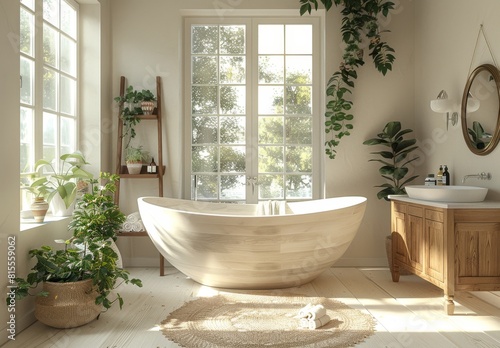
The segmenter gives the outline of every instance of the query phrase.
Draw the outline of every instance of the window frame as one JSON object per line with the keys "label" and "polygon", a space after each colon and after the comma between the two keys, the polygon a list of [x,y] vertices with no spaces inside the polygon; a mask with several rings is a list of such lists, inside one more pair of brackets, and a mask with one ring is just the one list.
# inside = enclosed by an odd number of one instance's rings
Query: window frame
{"label": "window frame", "polygon": [[[20,109],[20,122],[22,108],[26,108],[32,111],[31,130],[31,150],[27,160],[28,170],[24,171],[20,167],[20,176],[24,177],[34,174],[34,165],[37,160],[44,158],[44,136],[43,125],[45,112],[49,112],[56,116],[55,152],[54,156],[56,171],[59,164],[59,157],[68,151],[62,151],[62,118],[70,118],[74,124],[72,138],[73,142],[69,146],[70,152],[77,151],[79,142],[79,134],[80,112],[79,108],[80,90],[80,57],[79,53],[80,39],[80,30],[79,26],[80,16],[79,4],[73,0],[59,0],[59,16],[61,15],[61,3],[64,2],[76,12],[75,39],[65,33],[61,27],[61,18],[59,17],[59,28],[43,18],[43,0],[33,0],[34,4],[33,9],[20,2],[20,11],[27,11],[34,16],[32,39],[33,56],[29,56],[20,50],[20,60],[27,59],[33,62],[33,72],[31,84],[31,91],[32,99],[31,104],[23,103],[20,98],[19,105]],[[58,88],[56,91],[57,111],[44,109],[43,100],[44,69],[47,65],[44,60],[43,44],[45,24],[57,31],[59,39],[57,46],[58,53],[62,44],[61,37],[68,37],[75,42],[75,60],[74,76],[64,71],[61,65],[61,58],[59,54],[58,68],[49,66],[59,74]],[[62,77],[69,77],[74,80],[74,115],[69,115],[61,110],[62,89],[60,88]],[[25,191],[21,189],[21,212],[28,210],[31,199],[30,195]],[[23,81],[20,71],[21,88]],[[19,139],[22,143],[23,138]],[[23,132],[23,126],[20,131]]]}
{"label": "window frame", "polygon": [[[319,10],[316,15],[308,17],[301,17],[294,11],[248,11],[242,10],[232,12],[232,16],[228,16],[222,19],[204,10],[203,14],[188,12],[184,18],[184,90],[184,129],[185,159],[183,167],[184,176],[183,189],[183,196],[187,199],[191,199],[191,130],[191,25],[196,24],[214,25],[247,24],[247,58],[247,90],[247,147],[252,146],[250,151],[256,153],[258,144],[256,131],[258,119],[256,100],[252,95],[257,95],[258,83],[258,53],[256,49],[256,34],[259,24],[313,24],[313,49],[315,62],[313,72],[313,98],[312,103],[314,107],[312,116],[313,128],[313,134],[312,147],[314,152],[313,161],[313,186],[312,199],[324,198],[324,177],[323,173],[324,159],[323,153],[324,133],[323,116],[325,111],[324,102],[325,98],[321,86],[325,85],[324,69],[324,11]],[[246,155],[247,177],[258,177],[258,166],[254,163],[256,156]],[[250,184],[247,188],[246,201],[252,203],[259,198],[249,200]],[[304,200],[291,198],[290,200]],[[254,168],[251,172],[248,168]]]}

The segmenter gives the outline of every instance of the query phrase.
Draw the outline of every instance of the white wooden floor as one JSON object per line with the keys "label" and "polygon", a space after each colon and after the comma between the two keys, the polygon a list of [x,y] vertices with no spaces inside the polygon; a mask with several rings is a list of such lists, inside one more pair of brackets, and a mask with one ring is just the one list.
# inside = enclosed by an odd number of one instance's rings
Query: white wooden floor
{"label": "white wooden floor", "polygon": [[[369,313],[377,320],[376,333],[356,347],[419,347],[445,348],[450,347],[500,347],[500,292],[459,293],[456,297],[457,301],[455,315],[445,316],[441,289],[414,276],[401,276],[399,283],[392,283],[388,269],[332,268],[324,273],[316,280],[302,287],[309,295],[335,298],[353,307]],[[117,306],[101,316],[98,320],[79,328],[64,330],[53,329],[37,322],[16,336],[16,342],[10,342],[1,347],[74,348],[107,347],[111,348],[162,347],[179,347],[175,343],[168,341],[156,327],[172,311],[195,297],[216,295],[218,291],[195,283],[174,269],[168,269],[165,277],[160,277],[156,268],[136,268],[130,269],[132,277],[142,278],[144,288],[139,288],[130,285],[118,288],[126,302],[121,312]]]}

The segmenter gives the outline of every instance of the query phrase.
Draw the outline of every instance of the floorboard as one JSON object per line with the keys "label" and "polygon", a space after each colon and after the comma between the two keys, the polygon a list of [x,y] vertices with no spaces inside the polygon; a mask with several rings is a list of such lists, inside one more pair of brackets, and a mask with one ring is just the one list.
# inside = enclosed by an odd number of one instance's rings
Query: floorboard
{"label": "floorboard", "polygon": [[[456,295],[456,314],[451,316],[446,315],[443,308],[443,290],[413,275],[402,276],[397,284],[392,281],[388,269],[331,268],[310,283],[290,290],[293,294],[333,298],[373,316],[376,321],[375,334],[356,346],[361,348],[388,347],[437,347],[441,348],[454,347],[464,348],[475,347],[500,347],[500,292],[463,292]],[[105,348],[133,348],[137,347],[176,348],[180,346],[165,338],[158,327],[168,314],[185,303],[198,297],[213,296],[226,291],[200,285],[172,268],[167,270],[165,277],[159,277],[157,268],[135,268],[130,270],[132,277],[140,278],[144,285],[143,289],[130,285],[122,286],[118,289],[125,302],[123,309],[114,306],[97,320],[79,328],[64,330],[54,329],[37,322],[16,336],[16,341],[7,342],[2,348],[61,348],[65,347],[80,348],[100,347]]]}

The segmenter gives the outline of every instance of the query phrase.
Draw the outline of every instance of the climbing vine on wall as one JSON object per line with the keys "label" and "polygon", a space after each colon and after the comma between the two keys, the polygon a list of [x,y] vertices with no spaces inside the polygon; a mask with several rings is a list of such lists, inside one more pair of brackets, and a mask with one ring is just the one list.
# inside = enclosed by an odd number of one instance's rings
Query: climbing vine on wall
{"label": "climbing vine on wall", "polygon": [[[380,36],[388,30],[380,30],[379,23],[380,16],[387,17],[390,10],[394,8],[394,2],[383,0],[320,0],[328,12],[333,4],[341,8],[342,19],[341,34],[345,47],[339,69],[332,75],[327,84],[326,94],[328,99],[325,116],[325,130],[327,137],[325,144],[325,151],[329,158],[334,159],[337,153],[336,148],[343,137],[348,136],[353,128],[352,122],[354,117],[351,111],[354,102],[347,99],[354,88],[354,80],[358,78],[357,69],[364,64],[363,54],[364,40],[368,42],[369,55],[372,57],[374,64],[378,71],[384,75],[390,70],[395,59],[394,50]],[[311,13],[312,9],[318,10],[318,0],[300,0],[300,14]]]}

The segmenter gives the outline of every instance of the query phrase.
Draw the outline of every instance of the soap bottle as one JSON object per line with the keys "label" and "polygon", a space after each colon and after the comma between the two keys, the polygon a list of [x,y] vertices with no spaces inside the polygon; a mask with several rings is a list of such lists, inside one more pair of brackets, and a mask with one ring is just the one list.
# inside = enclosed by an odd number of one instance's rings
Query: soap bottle
{"label": "soap bottle", "polygon": [[443,183],[448,186],[450,185],[450,173],[449,173],[447,165],[444,165],[443,179]]}
{"label": "soap bottle", "polygon": [[439,170],[436,177],[436,184],[439,185],[443,185],[443,170],[442,165],[440,165]]}
{"label": "soap bottle", "polygon": [[424,184],[426,185],[424,186],[435,186],[436,184],[436,179],[434,175],[435,174],[428,174],[428,175],[425,180]]}
{"label": "soap bottle", "polygon": [[157,172],[157,166],[154,160],[154,158],[152,158],[151,162],[148,167],[148,172],[152,174],[156,174]]}

